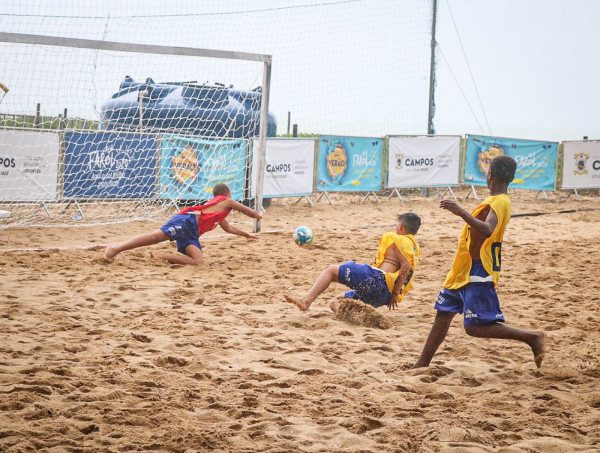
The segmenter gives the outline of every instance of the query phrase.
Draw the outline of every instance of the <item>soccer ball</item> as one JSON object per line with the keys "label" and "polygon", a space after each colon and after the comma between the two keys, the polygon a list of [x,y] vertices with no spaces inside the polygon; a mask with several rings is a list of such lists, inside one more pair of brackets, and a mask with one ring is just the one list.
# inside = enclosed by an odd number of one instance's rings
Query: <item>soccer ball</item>
{"label": "soccer ball", "polygon": [[312,243],[314,237],[313,232],[311,228],[307,226],[298,226],[293,232],[293,237],[294,241],[297,245],[304,246]]}

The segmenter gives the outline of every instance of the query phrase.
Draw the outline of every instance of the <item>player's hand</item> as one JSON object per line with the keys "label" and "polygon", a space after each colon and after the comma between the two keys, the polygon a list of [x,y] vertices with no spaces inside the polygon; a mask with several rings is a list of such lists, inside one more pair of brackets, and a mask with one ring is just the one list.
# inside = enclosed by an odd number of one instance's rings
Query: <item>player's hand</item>
{"label": "player's hand", "polygon": [[258,212],[257,216],[257,220],[261,220],[263,218],[264,214],[264,212]]}
{"label": "player's hand", "polygon": [[458,205],[455,201],[451,200],[442,200],[440,203],[440,208],[445,209],[456,215],[460,216],[464,211],[464,209]]}
{"label": "player's hand", "polygon": [[256,240],[260,238],[257,235],[253,234],[247,233],[245,237],[246,237],[247,240]]}
{"label": "player's hand", "polygon": [[388,308],[389,310],[393,310],[397,308],[398,305],[397,300],[398,302],[398,297],[396,294],[392,294],[388,303]]}

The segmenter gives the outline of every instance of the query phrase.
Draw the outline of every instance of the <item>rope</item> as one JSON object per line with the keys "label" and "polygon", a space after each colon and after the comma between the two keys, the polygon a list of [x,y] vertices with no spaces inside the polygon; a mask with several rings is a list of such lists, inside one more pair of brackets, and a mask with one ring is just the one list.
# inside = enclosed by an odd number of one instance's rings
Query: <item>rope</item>
{"label": "rope", "polygon": [[439,50],[455,82],[462,94],[464,99],[468,106],[470,110],[482,133],[485,134],[485,130],[484,130],[475,113],[460,84],[443,52],[438,42],[436,42],[437,47]]}
{"label": "rope", "polygon": [[460,45],[465,61],[467,65],[470,76],[482,111],[490,136],[492,133],[486,113],[482,103],[481,99],[471,68],[470,64],[468,60],[458,28],[456,23],[448,0],[446,1],[448,8]]}

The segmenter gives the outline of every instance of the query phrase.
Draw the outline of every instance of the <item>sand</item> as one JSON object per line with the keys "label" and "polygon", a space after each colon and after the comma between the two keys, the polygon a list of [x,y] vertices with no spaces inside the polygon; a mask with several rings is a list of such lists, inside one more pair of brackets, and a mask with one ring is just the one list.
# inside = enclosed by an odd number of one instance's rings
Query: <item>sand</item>
{"label": "sand", "polygon": [[[600,210],[551,215],[556,210],[600,208],[600,197],[541,200],[526,192],[513,196],[513,213],[551,212],[538,217],[516,217],[511,221],[503,248],[503,273],[499,294],[506,319],[515,326],[547,330],[549,348],[542,370],[537,371],[529,347],[508,341],[484,340],[467,336],[458,317],[429,369],[409,370],[418,356],[434,316],[432,305],[450,264],[461,220],[437,208],[439,199],[415,198],[360,204],[356,196],[334,196],[335,205],[318,204],[315,208],[278,201],[268,210],[259,241],[213,234],[205,242],[206,268],[174,266],[149,260],[149,249],[127,252],[108,265],[101,261],[102,246],[158,226],[160,222],[67,229],[54,228],[0,230],[0,451],[273,451],[349,451],[558,452],[600,450],[600,282]],[[335,284],[306,313],[284,302],[283,294],[304,292],[324,266],[349,259],[372,262],[379,235],[393,224],[397,213],[413,209],[422,216],[422,262],[414,277],[415,288],[396,310],[378,309],[390,324],[386,330],[355,325],[336,318],[328,309],[328,300],[344,288]],[[313,247],[298,247],[291,240],[291,230],[302,223],[312,227],[316,236]],[[173,250],[169,244],[160,244],[151,250]],[[475,200],[460,201],[465,207],[474,208]],[[74,249],[70,246],[97,246],[94,250]]]}

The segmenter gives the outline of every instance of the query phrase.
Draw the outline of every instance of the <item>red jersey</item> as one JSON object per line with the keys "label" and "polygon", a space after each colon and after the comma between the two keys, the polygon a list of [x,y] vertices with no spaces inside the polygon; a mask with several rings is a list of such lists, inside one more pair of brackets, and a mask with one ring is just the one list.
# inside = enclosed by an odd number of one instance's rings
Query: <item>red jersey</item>
{"label": "red jersey", "polygon": [[[197,217],[198,229],[199,236],[216,228],[217,225],[228,216],[231,211],[231,207],[222,211],[207,213],[202,212],[202,214]],[[178,214],[188,214],[192,212],[200,212],[209,207],[217,204],[229,198],[229,197],[222,195],[218,195],[201,205],[187,207],[181,210]]]}

